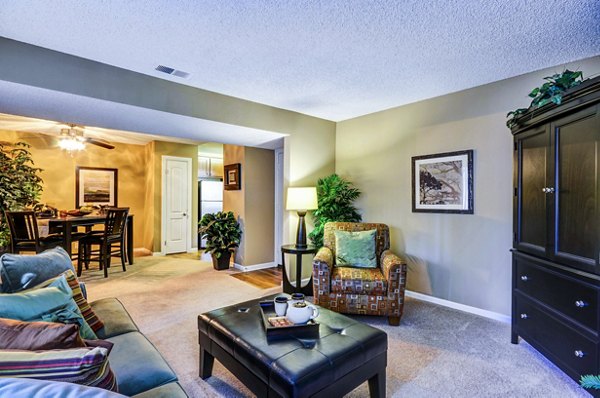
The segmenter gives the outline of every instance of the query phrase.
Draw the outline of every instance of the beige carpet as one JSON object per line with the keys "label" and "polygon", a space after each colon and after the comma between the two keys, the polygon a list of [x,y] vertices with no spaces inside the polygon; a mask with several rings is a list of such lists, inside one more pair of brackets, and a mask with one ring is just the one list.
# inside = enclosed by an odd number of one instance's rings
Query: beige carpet
{"label": "beige carpet", "polygon": [[[408,299],[400,327],[389,327],[383,318],[363,317],[358,319],[387,332],[389,343],[387,377],[387,397],[584,397],[589,395],[524,342],[518,345],[510,344],[510,325],[416,300]],[[85,271],[82,279],[87,283],[90,300],[115,296],[122,301],[140,328],[157,347],[176,372],[182,385],[191,397],[252,397],[251,393],[230,373],[216,361],[213,376],[204,382],[198,375],[197,314],[224,306],[276,292],[279,288],[262,290],[231,277],[232,271],[214,271],[210,263],[196,259],[193,255],[141,258],[124,273],[119,266],[111,266],[109,278],[105,280],[99,271]],[[368,396],[368,388],[365,383],[348,395],[354,398]]]}

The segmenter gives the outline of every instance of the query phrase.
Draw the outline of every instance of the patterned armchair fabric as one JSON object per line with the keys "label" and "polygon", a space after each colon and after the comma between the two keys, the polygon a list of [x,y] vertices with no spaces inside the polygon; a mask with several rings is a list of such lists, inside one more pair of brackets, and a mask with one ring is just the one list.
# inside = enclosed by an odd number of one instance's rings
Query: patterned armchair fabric
{"label": "patterned armchair fabric", "polygon": [[[384,224],[332,222],[326,224],[324,230],[324,245],[315,256],[313,262],[313,291],[315,303],[323,307],[342,313],[387,316],[391,325],[398,325],[403,312],[407,267],[405,262],[399,257],[390,251],[389,232],[388,226]],[[335,251],[335,230],[353,231],[363,231],[376,229],[376,249],[378,264],[378,268],[372,269],[345,267],[334,267]]]}

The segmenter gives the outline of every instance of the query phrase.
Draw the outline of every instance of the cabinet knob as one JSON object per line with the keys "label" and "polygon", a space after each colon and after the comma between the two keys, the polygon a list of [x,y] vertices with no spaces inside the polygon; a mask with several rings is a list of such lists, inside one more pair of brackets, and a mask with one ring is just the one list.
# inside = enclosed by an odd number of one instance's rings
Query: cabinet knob
{"label": "cabinet knob", "polygon": [[542,192],[544,193],[548,193],[548,188],[544,187],[543,189],[542,187]]}
{"label": "cabinet knob", "polygon": [[584,352],[580,350],[576,350],[575,352],[574,350],[574,355],[579,358],[583,358],[585,355],[585,353]]}
{"label": "cabinet knob", "polygon": [[522,313],[521,315],[520,313],[520,318],[523,319],[528,319],[528,315],[526,313]]}
{"label": "cabinet knob", "polygon": [[585,302],[581,300],[577,300],[575,303],[576,307],[582,308],[587,306],[588,304]]}
{"label": "cabinet knob", "polygon": [[528,276],[524,275],[523,275],[519,278],[523,281],[528,281]]}

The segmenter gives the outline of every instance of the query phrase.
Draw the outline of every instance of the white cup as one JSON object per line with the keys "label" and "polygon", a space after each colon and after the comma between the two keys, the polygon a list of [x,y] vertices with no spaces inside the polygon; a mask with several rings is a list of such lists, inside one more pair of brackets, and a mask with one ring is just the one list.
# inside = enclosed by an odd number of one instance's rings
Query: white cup
{"label": "white cup", "polygon": [[288,305],[288,298],[284,296],[279,296],[274,298],[274,306],[277,316],[285,316],[287,311]]}

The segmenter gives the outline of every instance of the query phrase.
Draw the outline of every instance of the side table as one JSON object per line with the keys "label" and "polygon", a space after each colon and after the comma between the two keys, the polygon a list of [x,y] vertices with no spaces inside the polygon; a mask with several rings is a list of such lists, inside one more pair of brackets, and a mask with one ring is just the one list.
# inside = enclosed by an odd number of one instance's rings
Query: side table
{"label": "side table", "polygon": [[[317,248],[312,245],[307,245],[307,247],[301,248],[298,247],[294,244],[288,244],[281,247],[282,256],[283,278],[283,291],[288,294],[295,293],[302,293],[308,296],[312,296],[313,293],[312,288],[312,272],[309,282],[306,286],[302,287],[302,256],[305,254],[314,254],[317,252]],[[291,285],[285,266],[285,254],[296,254],[296,286]]]}

